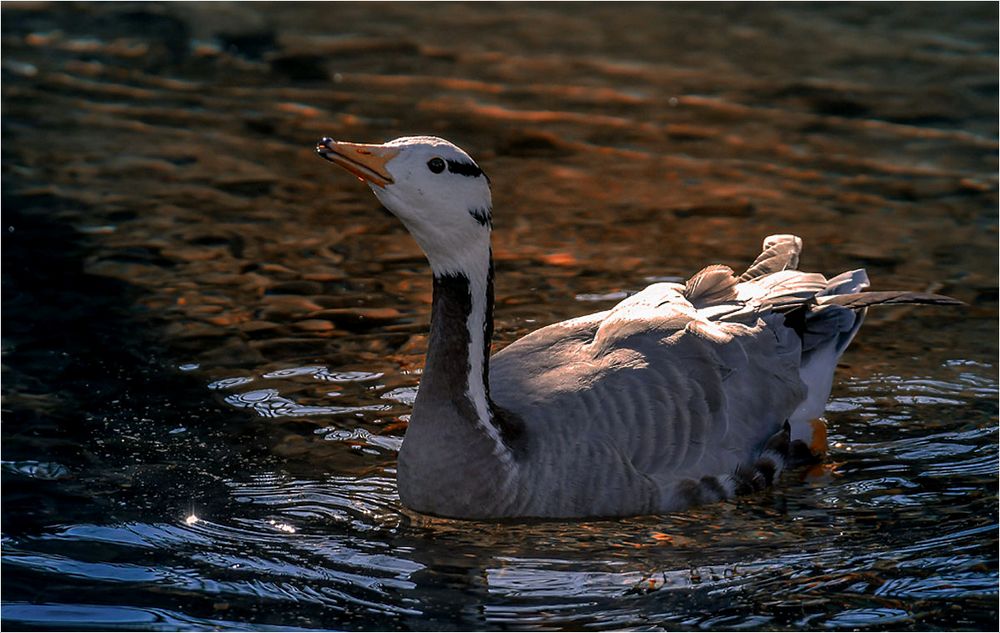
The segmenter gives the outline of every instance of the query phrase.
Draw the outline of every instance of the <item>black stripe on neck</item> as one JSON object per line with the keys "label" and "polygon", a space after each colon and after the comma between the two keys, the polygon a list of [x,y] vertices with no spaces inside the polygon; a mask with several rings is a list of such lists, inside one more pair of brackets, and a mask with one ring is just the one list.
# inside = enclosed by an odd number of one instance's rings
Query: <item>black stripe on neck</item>
{"label": "black stripe on neck", "polygon": [[[471,282],[465,274],[435,274],[433,278],[433,291],[431,329],[423,383],[437,395],[451,401],[464,419],[476,420],[478,416],[474,403],[470,400],[468,379],[471,365],[469,355],[470,333],[468,329],[468,318],[472,310]],[[492,336],[494,331],[494,265],[490,251],[483,330],[484,338],[483,346],[482,381],[491,419],[486,422],[496,426],[505,442],[513,441],[522,431],[523,423],[511,414],[495,406],[490,396],[489,369]]]}
{"label": "black stripe on neck", "polygon": [[490,396],[489,365],[491,352],[492,340],[494,332],[494,264],[492,254],[492,248],[490,248],[489,255],[489,266],[487,275],[486,298],[486,311],[483,328],[484,330],[483,369],[483,373],[482,377],[485,388],[486,397],[492,412],[493,404]]}
{"label": "black stripe on neck", "polygon": [[486,396],[493,422],[499,430],[504,441],[510,446],[522,433],[524,426],[523,421],[508,411],[496,405],[490,395],[489,366],[492,339],[494,332],[494,310],[495,304],[494,283],[495,271],[491,248],[487,280],[486,315],[484,322],[484,345],[483,378]]}
{"label": "black stripe on neck", "polygon": [[[431,327],[426,364],[424,371],[423,386],[456,406],[464,419],[475,420],[478,416],[475,406],[469,396],[470,388],[469,382],[471,362],[469,349],[471,334],[468,328],[468,319],[473,307],[470,279],[464,274],[435,274],[433,278],[433,293]],[[488,359],[489,351],[489,339],[485,339],[483,355]],[[487,323],[491,320],[491,312],[487,309]],[[486,393],[488,402],[488,382]],[[489,376],[484,373],[483,380]]]}

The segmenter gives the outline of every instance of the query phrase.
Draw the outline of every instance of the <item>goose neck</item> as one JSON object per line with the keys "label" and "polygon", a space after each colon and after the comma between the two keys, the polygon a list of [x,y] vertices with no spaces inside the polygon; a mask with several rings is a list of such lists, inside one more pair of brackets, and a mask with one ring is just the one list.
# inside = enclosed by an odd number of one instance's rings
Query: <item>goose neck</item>
{"label": "goose neck", "polygon": [[452,272],[434,272],[431,329],[428,345],[428,352],[418,400],[432,401],[439,406],[449,403],[459,408],[460,417],[488,431],[494,428],[488,381],[489,359],[493,327],[493,266],[491,253],[488,249],[481,262]]}

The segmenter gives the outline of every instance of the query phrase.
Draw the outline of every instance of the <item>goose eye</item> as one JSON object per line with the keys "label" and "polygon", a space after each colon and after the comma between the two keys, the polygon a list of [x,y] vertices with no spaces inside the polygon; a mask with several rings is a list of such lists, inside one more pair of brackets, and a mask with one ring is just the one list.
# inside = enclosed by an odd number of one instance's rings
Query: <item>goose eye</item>
{"label": "goose eye", "polygon": [[445,168],[445,162],[440,158],[436,157],[429,160],[427,164],[428,168],[434,173],[438,174],[442,172]]}

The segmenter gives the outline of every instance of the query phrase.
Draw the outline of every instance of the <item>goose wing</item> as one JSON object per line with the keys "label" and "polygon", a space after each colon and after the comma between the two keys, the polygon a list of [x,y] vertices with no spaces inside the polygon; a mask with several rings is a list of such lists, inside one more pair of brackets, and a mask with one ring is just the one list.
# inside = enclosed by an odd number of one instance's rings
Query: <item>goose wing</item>
{"label": "goose wing", "polygon": [[[588,455],[588,444],[614,447],[598,453],[623,462],[659,487],[685,479],[731,473],[752,462],[764,442],[777,431],[802,397],[804,389],[798,377],[799,338],[794,331],[779,324],[782,317],[761,306],[774,297],[763,291],[748,299],[740,298],[741,286],[730,269],[716,265],[702,270],[685,284],[654,284],[606,312],[542,328],[495,354],[491,363],[491,392],[496,404],[523,419],[535,459],[555,463],[569,460],[567,449]],[[775,296],[800,289],[788,280],[775,285]],[[621,464],[592,464],[588,466],[614,473]]]}
{"label": "goose wing", "polygon": [[741,276],[724,266],[705,267],[684,284],[655,283],[607,311],[546,327],[519,340],[493,357],[490,374],[492,395],[497,406],[524,421],[521,448],[532,470],[521,507],[550,515],[574,515],[585,507],[589,514],[628,514],[675,509],[727,496],[751,479],[753,488],[782,466],[790,441],[806,439],[808,420],[823,414],[837,360],[860,326],[866,307],[881,303],[958,303],[945,296],[907,292],[862,292],[869,283],[863,270],[848,271],[828,280],[821,274],[796,271],[802,243],[797,236],[782,235],[766,238],[762,253]]}

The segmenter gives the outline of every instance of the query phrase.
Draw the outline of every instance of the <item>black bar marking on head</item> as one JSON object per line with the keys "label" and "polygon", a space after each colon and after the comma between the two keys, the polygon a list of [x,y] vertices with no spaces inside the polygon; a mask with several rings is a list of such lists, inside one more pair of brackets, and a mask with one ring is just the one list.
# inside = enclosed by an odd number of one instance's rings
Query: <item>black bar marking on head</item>
{"label": "black bar marking on head", "polygon": [[460,174],[462,175],[472,177],[477,177],[481,175],[484,175],[482,170],[476,165],[472,163],[450,159],[447,160],[448,170],[452,173]]}

